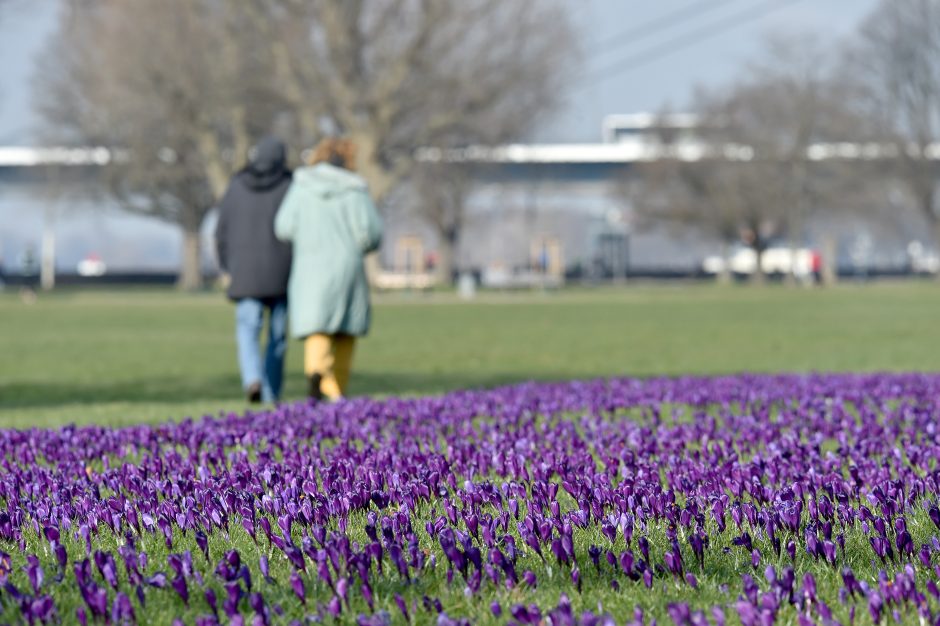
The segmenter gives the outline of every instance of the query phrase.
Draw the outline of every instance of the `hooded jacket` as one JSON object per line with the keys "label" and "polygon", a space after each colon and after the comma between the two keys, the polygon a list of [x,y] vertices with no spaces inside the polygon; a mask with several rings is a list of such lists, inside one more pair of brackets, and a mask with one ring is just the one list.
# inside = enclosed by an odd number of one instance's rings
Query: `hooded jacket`
{"label": "hooded jacket", "polygon": [[273,229],[274,218],[292,180],[292,175],[286,166],[286,152],[284,144],[276,138],[266,136],[250,152],[248,165],[233,177],[219,205],[219,217],[216,229],[217,256],[221,269],[232,277],[227,293],[230,299],[283,297],[286,293],[291,263],[291,250],[289,245],[277,239]]}
{"label": "hooded jacket", "polygon": [[382,233],[382,224],[364,180],[353,172],[325,163],[299,169],[275,219],[275,232],[282,240],[292,242],[294,255],[289,284],[288,303],[291,334],[299,339],[315,333],[365,335],[369,330],[371,315],[368,284],[362,256],[378,248]]}

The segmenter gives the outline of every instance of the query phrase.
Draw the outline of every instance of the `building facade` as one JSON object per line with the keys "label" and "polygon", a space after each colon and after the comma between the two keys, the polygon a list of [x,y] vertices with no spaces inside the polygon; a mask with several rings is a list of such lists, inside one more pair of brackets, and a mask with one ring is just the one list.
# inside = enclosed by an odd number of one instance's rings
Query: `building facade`
{"label": "building facade", "polygon": [[[464,166],[472,178],[455,259],[456,268],[487,278],[493,284],[573,278],[619,278],[642,275],[694,275],[700,272],[704,258],[719,251],[722,245],[699,232],[636,224],[628,186],[641,164],[661,159],[667,145],[670,157],[693,162],[704,157],[709,140],[693,114],[660,115],[638,114],[608,116],[603,122],[601,143],[586,144],[509,145],[448,151],[418,150],[418,159]],[[61,271],[71,271],[91,253],[112,269],[172,268],[177,264],[182,241],[172,225],[122,213],[105,198],[89,193],[86,184],[109,156],[100,150],[0,149],[0,266],[14,272],[28,251],[35,257],[52,241],[58,249],[51,262]],[[885,266],[903,266],[910,243],[933,247],[929,231],[916,214],[900,217],[888,225],[866,217],[816,219],[807,223],[806,242],[824,236],[837,238],[839,266],[861,263]],[[390,275],[432,275],[441,247],[433,230],[419,219],[404,196],[386,207],[386,234],[381,254],[382,265]],[[870,147],[841,144],[812,147],[810,158],[864,158]],[[214,269],[212,235],[214,218],[210,216],[203,228],[206,271]],[[389,284],[412,285],[407,279]]]}

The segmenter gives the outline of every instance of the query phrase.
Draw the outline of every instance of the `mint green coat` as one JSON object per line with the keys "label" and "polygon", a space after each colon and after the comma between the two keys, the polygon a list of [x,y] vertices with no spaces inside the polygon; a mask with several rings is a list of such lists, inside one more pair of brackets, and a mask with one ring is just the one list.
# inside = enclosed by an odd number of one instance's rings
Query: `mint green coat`
{"label": "mint green coat", "polygon": [[315,333],[361,335],[368,334],[371,318],[369,288],[364,268],[363,256],[379,247],[382,234],[382,222],[368,192],[365,181],[358,174],[323,162],[317,165],[298,169],[294,172],[293,181],[276,215],[274,228],[277,238],[293,243],[293,258],[288,287],[288,301],[291,336],[301,338]]}

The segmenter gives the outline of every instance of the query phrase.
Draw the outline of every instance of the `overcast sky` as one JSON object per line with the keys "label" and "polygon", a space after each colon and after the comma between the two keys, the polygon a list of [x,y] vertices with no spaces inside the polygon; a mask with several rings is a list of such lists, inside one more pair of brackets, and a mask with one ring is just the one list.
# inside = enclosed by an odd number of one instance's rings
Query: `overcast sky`
{"label": "overcast sky", "polygon": [[[568,0],[583,36],[584,62],[583,79],[573,85],[570,100],[551,129],[543,129],[542,134],[548,139],[571,141],[599,140],[600,122],[605,114],[656,110],[667,104],[673,109],[684,109],[695,85],[719,85],[729,82],[748,61],[761,53],[769,34],[813,32],[835,49],[879,2],[872,0]],[[665,49],[673,52],[649,55],[659,57],[616,72],[608,71],[613,67],[630,65],[630,60]],[[748,19],[761,14],[760,19]],[[738,23],[732,28],[725,25]]]}
{"label": "overcast sky", "polygon": [[[583,37],[583,67],[566,97],[567,102],[554,121],[536,133],[539,141],[598,141],[601,121],[605,114],[656,110],[668,102],[674,110],[683,108],[695,84],[714,85],[728,81],[751,58],[761,50],[761,42],[771,32],[813,30],[835,45],[856,28],[859,21],[878,3],[871,0],[567,0]],[[30,78],[35,58],[55,27],[57,0],[7,0],[0,12],[0,145],[32,143],[35,121],[31,114]],[[625,65],[630,59],[664,47],[676,50],[672,53],[617,72],[605,72],[608,68]],[[726,29],[716,26],[740,20],[738,27]],[[754,15],[766,14],[763,18],[744,21]]]}

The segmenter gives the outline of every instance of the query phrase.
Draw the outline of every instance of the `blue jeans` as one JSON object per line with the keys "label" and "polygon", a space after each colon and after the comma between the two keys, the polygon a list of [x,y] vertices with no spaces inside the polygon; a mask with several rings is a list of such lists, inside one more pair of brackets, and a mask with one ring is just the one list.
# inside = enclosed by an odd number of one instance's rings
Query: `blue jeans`
{"label": "blue jeans", "polygon": [[[238,357],[243,387],[246,391],[251,384],[260,382],[262,386],[262,401],[273,402],[279,399],[282,386],[284,362],[286,350],[287,297],[262,299],[246,298],[238,300],[236,306],[236,335],[238,350]],[[269,310],[267,347],[263,363],[260,350],[260,336],[263,329],[265,308]]]}

